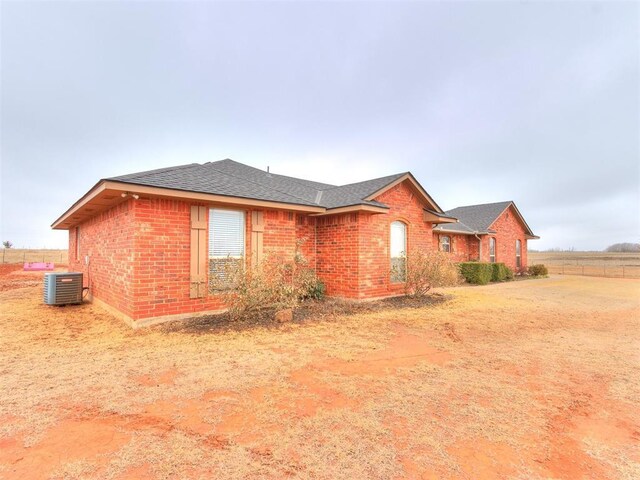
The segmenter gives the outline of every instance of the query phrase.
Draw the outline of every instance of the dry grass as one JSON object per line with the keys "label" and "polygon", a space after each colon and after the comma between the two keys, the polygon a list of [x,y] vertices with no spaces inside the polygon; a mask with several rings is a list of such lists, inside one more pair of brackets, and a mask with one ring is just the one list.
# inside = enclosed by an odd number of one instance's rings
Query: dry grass
{"label": "dry grass", "polygon": [[580,275],[623,278],[640,278],[640,253],[574,252],[528,252],[528,260],[530,265],[543,263],[548,267],[550,273],[573,275]]}
{"label": "dry grass", "polygon": [[571,265],[600,266],[605,265],[612,266],[640,266],[640,252],[634,253],[606,252],[528,252],[529,265],[541,263],[551,265]]}
{"label": "dry grass", "polygon": [[0,254],[0,263],[4,264],[8,264],[30,262],[52,262],[56,264],[68,264],[68,249],[14,249],[16,248],[6,249],[3,248]]}
{"label": "dry grass", "polygon": [[[57,308],[40,304],[40,286],[0,291],[0,478],[230,478],[377,478],[637,478],[640,460],[636,447],[640,436],[640,358],[640,282],[630,279],[556,278],[452,289],[452,301],[412,308],[365,308],[347,316],[343,305],[331,303],[322,316],[308,315],[289,325],[265,323],[224,326],[219,319],[133,331],[92,305]],[[23,279],[24,272],[9,274]]]}

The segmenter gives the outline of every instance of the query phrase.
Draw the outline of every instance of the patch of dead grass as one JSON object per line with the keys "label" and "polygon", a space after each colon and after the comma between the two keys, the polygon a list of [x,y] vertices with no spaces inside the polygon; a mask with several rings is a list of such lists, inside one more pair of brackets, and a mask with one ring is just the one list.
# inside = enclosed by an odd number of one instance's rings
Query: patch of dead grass
{"label": "patch of dead grass", "polygon": [[[634,478],[638,467],[630,445],[637,442],[640,389],[638,281],[554,277],[539,281],[450,289],[450,301],[408,306],[397,300],[352,308],[335,301],[326,311],[302,315],[293,324],[277,325],[269,321],[229,325],[216,318],[133,331],[91,305],[60,308],[41,305],[39,287],[18,288],[0,292],[0,440],[19,438],[16,454],[29,455],[25,445],[36,449],[50,436],[51,428],[66,421],[105,423],[128,437],[126,443],[108,454],[60,461],[40,473],[57,478],[120,478],[130,475],[155,478],[410,478],[419,474],[463,478],[472,467],[517,478],[571,476],[575,470],[558,471],[552,464],[562,446],[574,445],[603,478]],[[597,418],[603,410],[624,426],[621,446],[582,436],[578,419]],[[12,479],[11,453],[0,454],[0,472]],[[473,454],[474,441],[483,455]]]}

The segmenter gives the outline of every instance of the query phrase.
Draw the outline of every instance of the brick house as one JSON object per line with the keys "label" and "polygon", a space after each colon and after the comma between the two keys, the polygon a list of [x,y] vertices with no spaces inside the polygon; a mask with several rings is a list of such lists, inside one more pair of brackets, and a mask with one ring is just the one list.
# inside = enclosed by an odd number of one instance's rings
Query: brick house
{"label": "brick house", "polygon": [[[92,299],[134,326],[138,326],[223,310],[225,306],[209,282],[220,275],[220,265],[234,257],[255,266],[268,254],[293,255],[297,246],[326,285],[328,295],[354,299],[370,299],[400,294],[403,290],[402,278],[391,278],[391,264],[402,264],[402,253],[412,249],[434,249],[434,229],[458,221],[443,211],[409,172],[342,186],[337,186],[273,174],[228,159],[204,164],[191,164],[102,179],[53,223],[52,228],[69,230],[69,268],[82,273]],[[526,240],[523,247],[526,261]]]}
{"label": "brick house", "polygon": [[527,240],[539,238],[531,230],[513,201],[459,207],[445,212],[445,215],[459,219],[457,223],[436,226],[433,231],[434,248],[449,252],[456,262],[469,261],[500,262],[505,264],[515,271],[521,271],[527,268]]}

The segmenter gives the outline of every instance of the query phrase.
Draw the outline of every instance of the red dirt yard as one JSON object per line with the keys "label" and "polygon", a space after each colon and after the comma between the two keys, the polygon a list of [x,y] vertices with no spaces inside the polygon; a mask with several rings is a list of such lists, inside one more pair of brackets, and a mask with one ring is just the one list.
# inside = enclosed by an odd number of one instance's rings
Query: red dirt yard
{"label": "red dirt yard", "polygon": [[365,308],[346,316],[329,303],[323,315],[281,325],[265,323],[227,325],[217,319],[133,331],[94,305],[49,307],[42,304],[42,273],[28,273],[3,267],[0,279],[0,479],[59,479],[307,478],[328,479],[545,478],[640,479],[640,281],[569,276],[449,290],[450,301],[414,308]]}

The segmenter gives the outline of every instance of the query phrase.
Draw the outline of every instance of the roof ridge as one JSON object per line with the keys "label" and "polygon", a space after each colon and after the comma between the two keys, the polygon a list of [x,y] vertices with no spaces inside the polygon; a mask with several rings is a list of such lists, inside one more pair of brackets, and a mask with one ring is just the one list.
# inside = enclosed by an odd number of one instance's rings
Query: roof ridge
{"label": "roof ridge", "polygon": [[[271,172],[266,172],[270,175],[275,175],[279,177],[283,177],[292,180],[297,183],[302,185],[303,184],[299,181],[308,182],[324,185],[329,185],[333,188],[334,186],[330,184],[326,184],[322,182],[318,182],[313,180],[309,180],[280,174]],[[254,168],[256,167],[251,167]]]}
{"label": "roof ridge", "polygon": [[511,200],[504,200],[506,201],[491,202],[479,204],[466,205],[455,207],[449,210],[449,211],[462,208],[477,207],[482,206],[495,205],[502,204],[515,203]]}
{"label": "roof ridge", "polygon": [[227,158],[216,162],[206,162],[212,164],[217,163],[221,161],[227,161],[232,162],[243,167],[250,168],[264,174],[276,176],[289,179],[299,184],[305,186],[309,186],[300,182],[308,182],[323,185],[329,185],[333,187],[332,185],[321,182],[285,175],[263,170],[254,166],[242,163],[229,158]]}
{"label": "roof ridge", "polygon": [[195,163],[186,164],[177,166],[170,167],[166,167],[150,170],[128,174],[105,178],[105,180],[111,180],[120,178],[125,177],[130,178],[128,177],[138,178],[141,176],[145,176],[151,174],[187,168],[197,166],[202,166],[201,164],[193,162]]}
{"label": "roof ridge", "polygon": [[379,180],[386,178],[396,177],[397,178],[411,172],[403,172],[401,173],[393,174],[362,181],[336,186],[333,187],[328,189],[323,190],[321,191],[325,192],[339,188],[347,187]]}
{"label": "roof ridge", "polygon": [[316,183],[322,185],[332,185],[328,183],[321,182],[317,182],[314,180],[308,180],[305,178],[292,177],[291,175],[283,175],[280,173],[266,172],[260,168],[240,162],[231,158],[226,158],[213,162],[206,162],[212,164],[220,162],[232,162],[238,165],[245,167],[250,168],[257,171],[261,173],[265,173],[268,175],[274,175],[280,177],[287,178],[296,182],[297,183],[303,182],[307,182]]}
{"label": "roof ridge", "polygon": [[[289,192],[280,190],[257,182],[249,179],[245,177],[222,171],[214,168],[218,173],[232,177],[237,178],[242,180],[279,193],[286,195],[304,202],[306,204],[312,204],[308,199],[302,198]],[[210,166],[214,166],[216,162],[208,162]],[[266,173],[261,170],[251,166],[248,166],[261,172]],[[229,160],[235,163],[241,163],[230,159],[224,159]],[[246,166],[244,163],[240,165]]]}
{"label": "roof ridge", "polygon": [[301,182],[301,181],[314,183],[322,185],[331,185],[329,184],[325,184],[321,182],[318,182],[311,180],[302,179],[285,175],[278,174],[276,173],[268,172],[269,175],[277,175],[275,176],[286,178],[300,185],[315,189],[317,191],[323,191],[302,183]]}

